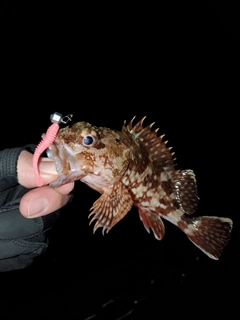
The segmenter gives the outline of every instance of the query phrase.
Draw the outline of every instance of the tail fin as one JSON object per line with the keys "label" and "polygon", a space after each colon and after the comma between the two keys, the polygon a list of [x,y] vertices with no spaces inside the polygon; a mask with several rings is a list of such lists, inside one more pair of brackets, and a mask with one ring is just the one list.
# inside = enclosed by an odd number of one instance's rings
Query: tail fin
{"label": "tail fin", "polygon": [[181,219],[188,224],[181,225],[180,227],[191,241],[201,250],[211,258],[217,260],[218,260],[221,255],[224,248],[227,244],[230,238],[233,222],[231,219],[225,218],[205,216],[199,217],[191,217],[185,216]]}

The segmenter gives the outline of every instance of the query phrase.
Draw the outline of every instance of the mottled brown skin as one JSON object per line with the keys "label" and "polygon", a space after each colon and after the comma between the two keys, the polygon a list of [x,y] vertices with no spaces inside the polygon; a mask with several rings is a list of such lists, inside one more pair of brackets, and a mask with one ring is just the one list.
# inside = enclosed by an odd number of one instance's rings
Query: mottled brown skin
{"label": "mottled brown skin", "polygon": [[191,217],[190,215],[196,211],[199,200],[197,194],[196,179],[192,170],[175,170],[173,155],[163,140],[163,136],[157,136],[157,130],[152,131],[152,125],[143,127],[143,119],[133,125],[134,117],[128,125],[124,124],[121,132],[102,127],[97,127],[85,122],[79,122],[70,127],[61,129],[54,143],[49,149],[49,154],[55,161],[60,178],[50,185],[57,186],[75,180],[80,180],[99,192],[102,196],[94,202],[90,215],[92,219],[90,223],[95,220],[94,232],[101,226],[106,233],[127,214],[133,205],[138,207],[139,215],[147,231],[152,230],[156,239],[160,240],[164,236],[165,230],[162,218],[166,219],[180,228],[188,237],[191,241],[212,259],[218,259],[229,239],[232,227],[232,222],[229,218],[211,217]]}

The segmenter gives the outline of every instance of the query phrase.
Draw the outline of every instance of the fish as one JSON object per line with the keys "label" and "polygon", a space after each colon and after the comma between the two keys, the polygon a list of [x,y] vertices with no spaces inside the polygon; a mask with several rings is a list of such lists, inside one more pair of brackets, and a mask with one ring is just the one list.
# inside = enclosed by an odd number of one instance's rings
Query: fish
{"label": "fish", "polygon": [[153,129],[154,122],[144,127],[143,123],[146,117],[136,122],[134,117],[128,122],[124,121],[121,131],[115,130],[105,127],[98,127],[84,121],[77,122],[72,125],[60,129],[55,140],[48,148],[47,155],[55,161],[58,178],[49,185],[53,188],[69,182],[79,180],[98,192],[101,196],[91,205],[89,217],[90,221],[89,225],[94,222],[93,232],[95,233],[98,228],[102,228],[102,234],[108,233],[117,223],[123,219],[133,206],[138,208],[139,217],[148,233],[152,232],[157,240],[161,240],[165,234],[165,228],[163,220],[169,221],[183,231],[190,241],[211,259],[218,260],[229,241],[234,221],[226,217],[210,216],[196,216],[199,201],[196,178],[194,171],[190,169],[178,169],[171,147],[167,146],[168,142],[163,135],[158,134],[159,128]]}

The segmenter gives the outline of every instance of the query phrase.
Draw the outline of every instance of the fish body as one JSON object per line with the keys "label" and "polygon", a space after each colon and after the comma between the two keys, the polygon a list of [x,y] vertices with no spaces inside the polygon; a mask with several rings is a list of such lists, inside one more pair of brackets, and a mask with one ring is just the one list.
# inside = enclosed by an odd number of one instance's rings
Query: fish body
{"label": "fish body", "polygon": [[72,181],[79,180],[98,191],[101,195],[93,204],[90,215],[91,219],[90,223],[95,220],[94,232],[101,226],[103,232],[107,232],[127,214],[133,206],[137,206],[140,219],[148,232],[152,230],[156,239],[161,240],[166,232],[162,218],[167,220],[180,228],[195,245],[211,258],[217,260],[220,256],[224,248],[229,241],[233,223],[231,219],[213,216],[203,216],[197,217],[191,215],[197,210],[199,199],[197,193],[196,177],[192,170],[180,170],[175,168],[173,154],[167,146],[167,142],[163,140],[163,136],[157,136],[157,130],[152,129],[153,124],[143,127],[144,118],[134,125],[134,117],[127,125],[125,121],[121,131],[113,130],[107,128],[94,126],[87,122],[78,122],[69,127],[61,128],[55,140],[48,150],[48,156],[54,159],[59,178],[49,185],[55,187]]}

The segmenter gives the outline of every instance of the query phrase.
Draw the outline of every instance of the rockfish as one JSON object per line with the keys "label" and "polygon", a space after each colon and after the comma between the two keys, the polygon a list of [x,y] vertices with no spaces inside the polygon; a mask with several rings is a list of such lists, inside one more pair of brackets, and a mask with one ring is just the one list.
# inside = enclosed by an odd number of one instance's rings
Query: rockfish
{"label": "rockfish", "polygon": [[163,136],[157,136],[157,130],[152,129],[153,124],[143,127],[145,117],[134,125],[135,116],[128,124],[124,123],[121,131],[112,130],[108,128],[94,126],[87,122],[78,122],[69,127],[60,129],[54,142],[50,146],[47,153],[55,162],[59,178],[49,185],[55,187],[72,181],[79,180],[98,191],[101,195],[93,204],[89,217],[92,216],[90,223],[95,220],[94,232],[102,226],[102,233],[107,232],[125,216],[133,206],[137,206],[140,219],[148,232],[152,231],[156,239],[160,240],[164,237],[165,229],[162,217],[180,228],[195,245],[211,258],[217,260],[220,256],[224,248],[229,241],[233,223],[230,218],[211,216],[196,216],[192,215],[197,210],[199,199],[194,171],[176,169],[172,151],[166,146],[167,142],[163,140]]}

